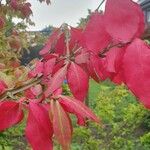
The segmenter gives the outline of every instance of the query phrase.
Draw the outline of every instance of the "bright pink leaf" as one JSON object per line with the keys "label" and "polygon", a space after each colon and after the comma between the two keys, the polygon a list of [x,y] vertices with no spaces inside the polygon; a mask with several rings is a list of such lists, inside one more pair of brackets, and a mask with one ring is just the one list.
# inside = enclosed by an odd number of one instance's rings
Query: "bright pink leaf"
{"label": "bright pink leaf", "polygon": [[84,32],[85,44],[87,49],[95,53],[99,53],[103,48],[107,47],[107,46],[109,43],[111,39],[109,35],[105,30],[103,15],[97,12],[96,12],[92,14],[90,18],[89,22],[88,22]]}
{"label": "bright pink leaf", "polygon": [[76,44],[76,47],[80,47],[84,46],[83,43],[84,45],[83,41],[84,43],[83,33],[83,29],[79,28],[75,28],[71,27],[70,34],[71,34],[70,47],[71,51],[75,46]]}
{"label": "bright pink leaf", "polygon": [[85,51],[82,52],[75,57],[75,61],[78,65],[79,64],[87,63],[89,60],[90,55],[89,52]]}
{"label": "bright pink leaf", "polygon": [[22,111],[19,103],[11,101],[4,101],[6,102],[2,102],[0,105],[0,131],[2,131],[20,122],[23,118],[23,111]]}
{"label": "bright pink leaf", "polygon": [[106,63],[107,67],[106,67],[108,72],[112,72],[117,73],[119,69],[122,64],[123,55],[124,53],[124,49],[119,48],[115,47],[111,49],[110,49],[106,55]]}
{"label": "bright pink leaf", "polygon": [[45,54],[49,53],[49,52],[51,49],[55,41],[59,38],[60,34],[60,32],[58,29],[54,31],[50,36],[44,47],[40,52],[39,54],[41,55],[45,55]]}
{"label": "bright pink leaf", "polygon": [[97,82],[101,80],[105,80],[109,75],[109,74],[106,69],[106,63],[105,65],[106,61],[105,58],[100,58],[96,55],[91,54],[90,56],[90,60],[88,64],[88,67],[89,73],[92,78],[97,81]]}
{"label": "bright pink leaf", "polygon": [[27,139],[31,145],[33,149],[34,150],[53,150],[52,142],[52,138],[51,140],[53,133],[52,126],[49,117],[48,112],[42,105],[34,103],[30,103],[29,106],[29,113],[27,121],[27,124],[25,132]]}
{"label": "bright pink leaf", "polygon": [[88,89],[88,76],[86,72],[79,66],[73,62],[72,61],[68,69],[67,75],[67,79],[69,87],[75,98],[77,98],[79,100],[84,101],[87,95]]}
{"label": "bright pink leaf", "polygon": [[55,96],[59,96],[58,95],[62,94],[63,90],[62,88],[63,87],[59,88],[53,92],[54,97]]}
{"label": "bright pink leaf", "polygon": [[68,115],[64,110],[61,105],[60,105],[58,101],[51,100],[51,110],[53,123],[54,134],[59,143],[62,145],[62,149],[65,150],[70,150],[70,146],[72,134],[72,128],[70,119]]}
{"label": "bright pink leaf", "polygon": [[61,35],[57,41],[55,47],[55,53],[60,54],[58,55],[62,55],[66,53],[66,47],[65,38],[65,34],[64,33],[62,34]]}
{"label": "bright pink leaf", "polygon": [[34,95],[37,96],[41,94],[42,94],[42,87],[39,83],[38,85],[36,85],[33,87],[31,87],[31,90]]}
{"label": "bright pink leaf", "polygon": [[129,88],[140,100],[145,106],[145,107],[150,108],[150,79],[149,81],[150,75],[150,49],[143,41],[139,39],[136,39],[127,47],[123,62],[125,81],[125,82]]}
{"label": "bright pink leaf", "polygon": [[44,64],[44,71],[43,69],[44,76],[48,76],[48,75],[52,74],[53,69],[56,61],[56,58],[52,58],[50,59],[46,62]]}
{"label": "bright pink leaf", "polygon": [[130,41],[137,33],[139,28],[141,30],[142,30],[140,26],[141,26],[141,22],[142,18],[141,19],[142,13],[141,15],[142,11],[141,12],[140,7],[138,8],[136,7],[137,3],[136,5],[132,0],[107,0],[105,9],[104,18],[105,26],[107,31],[112,37],[113,38],[120,41],[126,42]]}
{"label": "bright pink leaf", "polygon": [[32,78],[38,75],[40,76],[43,72],[43,67],[44,63],[40,61],[37,61],[34,69],[30,71],[28,75],[30,79],[31,78]]}
{"label": "bright pink leaf", "polygon": [[79,116],[83,118],[88,118],[94,121],[99,123],[100,120],[97,117],[86,105],[78,100],[75,99],[70,97],[64,96],[61,95],[60,97],[61,99],[59,100],[60,104],[64,107],[65,110],[69,112]]}
{"label": "bright pink leaf", "polygon": [[57,71],[51,79],[50,84],[46,91],[45,92],[45,96],[47,97],[51,95],[54,91],[61,87],[61,85],[62,85],[66,75],[67,71],[67,65],[65,65],[65,66],[61,68],[61,69]]}

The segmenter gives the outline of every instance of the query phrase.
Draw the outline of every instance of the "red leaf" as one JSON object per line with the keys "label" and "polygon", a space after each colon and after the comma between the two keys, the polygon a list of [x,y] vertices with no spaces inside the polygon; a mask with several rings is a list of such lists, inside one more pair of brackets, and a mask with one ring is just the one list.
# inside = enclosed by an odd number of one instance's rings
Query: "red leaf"
{"label": "red leaf", "polygon": [[85,40],[85,42],[87,49],[95,53],[97,53],[107,46],[109,43],[111,39],[109,35],[105,30],[103,15],[97,12],[96,12],[92,14],[88,23],[87,24],[84,34]]}
{"label": "red leaf", "polygon": [[79,28],[73,28],[72,26],[70,32],[71,36],[70,45],[70,49],[73,49],[76,44],[77,47],[81,47],[84,46],[83,43],[84,45],[83,41],[84,43],[83,39],[84,41],[83,34],[83,29]]}
{"label": "red leaf", "polygon": [[41,75],[43,72],[43,64],[44,66],[43,62],[39,61],[37,61],[35,67],[32,71],[29,72],[29,77],[32,77],[30,78],[37,76],[37,75]]}
{"label": "red leaf", "polygon": [[48,97],[50,95],[56,90],[62,86],[60,85],[62,85],[66,75],[67,71],[67,65],[65,65],[65,66],[61,68],[61,69],[57,71],[51,79],[50,84],[46,91],[45,92],[45,96]]}
{"label": "red leaf", "polygon": [[68,115],[61,106],[58,101],[51,100],[51,110],[53,122],[54,134],[56,137],[56,138],[58,141],[62,146],[63,150],[70,150],[70,146],[72,133],[72,128],[69,116]]}
{"label": "red leaf", "polygon": [[29,106],[29,113],[27,121],[27,124],[25,132],[27,138],[33,149],[34,150],[51,150],[53,149],[52,142],[52,135],[53,133],[51,123],[49,117],[48,112],[42,105],[34,103],[30,103]]}
{"label": "red leaf", "polygon": [[20,122],[23,118],[23,112],[20,107],[20,104],[16,102],[8,101],[4,101],[6,102],[2,102],[0,105],[0,131],[2,131]]}
{"label": "red leaf", "polygon": [[60,97],[61,99],[59,100],[60,104],[64,107],[65,110],[69,112],[74,114],[83,118],[88,118],[94,121],[99,123],[100,120],[97,117],[85,104],[75,99],[70,97],[64,96],[61,95]]}
{"label": "red leaf", "polygon": [[48,61],[50,59],[54,58],[58,58],[59,55],[55,53],[50,53],[43,56],[44,61],[45,60]]}
{"label": "red leaf", "polygon": [[56,58],[52,58],[50,59],[46,62],[44,64],[44,71],[43,69],[44,72],[44,76],[48,76],[48,75],[52,74],[53,69],[56,61]]}
{"label": "red leaf", "polygon": [[10,0],[10,6],[15,10],[19,9],[18,8],[18,4],[17,0]]}
{"label": "red leaf", "polygon": [[104,20],[106,29],[108,33],[112,36],[112,38],[116,39],[120,41],[126,42],[130,41],[137,33],[139,28],[141,31],[141,20],[145,18],[141,18],[142,14],[141,15],[142,11],[141,12],[140,7],[138,8],[135,6],[138,4],[136,4],[130,0],[107,0],[106,5],[104,16]]}
{"label": "red leaf", "polygon": [[83,51],[75,57],[75,61],[78,65],[79,64],[87,63],[89,60],[90,55],[89,52],[85,51]]}
{"label": "red leaf", "polygon": [[54,97],[55,96],[59,96],[58,95],[62,94],[63,90],[62,88],[63,87],[59,88],[53,92]]}
{"label": "red leaf", "polygon": [[127,47],[123,62],[124,72],[125,77],[125,81],[130,90],[135,94],[145,106],[145,107],[150,108],[150,69],[150,49],[143,41],[139,39],[136,39]]}
{"label": "red leaf", "polygon": [[66,53],[66,48],[65,37],[64,33],[62,34],[61,35],[59,39],[58,39],[56,44],[55,47],[55,53],[60,54],[58,55],[62,55]]}
{"label": "red leaf", "polygon": [[54,31],[50,36],[44,47],[40,52],[39,54],[41,55],[45,55],[45,54],[49,53],[49,52],[51,49],[55,41],[59,38],[60,34],[60,32],[58,29]]}
{"label": "red leaf", "polygon": [[23,17],[27,18],[28,17],[32,14],[31,5],[28,1],[27,3],[21,4],[20,4],[18,9],[20,10],[23,16]]}
{"label": "red leaf", "polygon": [[88,67],[89,73],[92,78],[98,82],[101,80],[105,80],[109,75],[109,74],[106,69],[106,63],[105,65],[106,61],[104,57],[103,59],[101,58],[100,58],[96,55],[91,54],[89,64],[88,62]]}
{"label": "red leaf", "polygon": [[86,120],[82,117],[78,115],[76,115],[77,119],[77,124],[80,126],[85,126],[86,124]]}
{"label": "red leaf", "polygon": [[106,55],[107,69],[108,72],[112,72],[117,73],[120,68],[120,67],[122,64],[122,60],[124,52],[124,49],[119,48],[115,47],[111,49],[110,49]]}
{"label": "red leaf", "polygon": [[124,81],[124,76],[122,68],[116,73],[112,73],[110,77],[111,81],[112,81],[116,84],[122,84],[125,80]]}
{"label": "red leaf", "polygon": [[75,98],[76,97],[78,100],[83,101],[84,101],[87,95],[88,89],[88,76],[84,70],[79,66],[76,64],[72,62],[71,63],[68,69],[67,75],[67,79],[69,87]]}
{"label": "red leaf", "polygon": [[64,60],[59,61],[55,66],[54,66],[52,74],[53,75],[64,66],[64,62],[65,64]]}
{"label": "red leaf", "polygon": [[36,85],[33,87],[31,87],[31,90],[34,95],[37,96],[41,94],[42,94],[42,87],[39,83],[38,85]]}
{"label": "red leaf", "polygon": [[26,98],[31,99],[35,99],[35,96],[31,90],[31,88],[24,91],[24,93]]}
{"label": "red leaf", "polygon": [[73,43],[77,43],[81,41],[82,41],[83,36],[82,32],[83,34],[83,29],[79,28],[74,28],[72,26],[70,31],[71,33],[71,40],[75,42]]}

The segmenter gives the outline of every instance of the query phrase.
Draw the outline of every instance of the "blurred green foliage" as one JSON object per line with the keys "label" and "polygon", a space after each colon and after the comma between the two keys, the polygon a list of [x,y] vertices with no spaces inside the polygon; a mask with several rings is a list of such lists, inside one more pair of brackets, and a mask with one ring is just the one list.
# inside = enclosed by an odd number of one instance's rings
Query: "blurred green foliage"
{"label": "blurred green foliage", "polygon": [[[76,125],[76,120],[74,116],[72,116],[73,123],[74,127],[74,130],[72,142],[72,150],[150,150],[150,115],[149,111],[145,109],[142,105],[138,103],[135,97],[128,91],[124,85],[116,86],[108,81],[98,84],[91,80],[89,90],[89,105],[94,112],[101,118],[102,122],[101,125],[89,122],[87,127],[80,127]],[[18,126],[20,127],[14,127],[0,134],[0,150],[28,150],[29,148],[23,134],[24,127],[26,126],[24,122]],[[66,95],[71,94],[66,84],[64,84],[63,93]],[[60,144],[59,146],[58,143],[55,143],[55,150],[61,150]]]}
{"label": "blurred green foliage", "polygon": [[128,91],[124,85],[118,86],[113,85],[108,81],[98,84],[92,80],[90,81],[89,96],[90,106],[94,111],[102,120],[102,125],[98,125],[94,123],[89,123],[88,128],[76,127],[74,132],[73,139],[72,149],[75,150],[150,150],[150,115],[149,111],[145,109],[142,105],[138,103],[135,97]]}
{"label": "blurred green foliage", "polygon": [[24,134],[25,124],[25,120],[23,121],[18,125],[14,126],[15,127],[10,128],[4,132],[0,133],[0,150],[29,150],[29,148],[26,140],[24,135],[22,134]]}

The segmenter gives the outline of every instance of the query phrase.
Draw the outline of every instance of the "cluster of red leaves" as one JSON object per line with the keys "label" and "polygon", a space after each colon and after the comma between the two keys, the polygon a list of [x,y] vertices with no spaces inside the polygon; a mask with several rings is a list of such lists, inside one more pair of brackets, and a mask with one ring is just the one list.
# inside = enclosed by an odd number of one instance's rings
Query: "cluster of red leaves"
{"label": "cluster of red leaves", "polygon": [[[139,39],[144,30],[144,15],[139,5],[129,0],[107,0],[105,11],[104,13],[94,12],[91,16],[85,28],[85,29],[72,28],[65,24],[63,25],[52,33],[43,49],[39,52],[42,56],[42,60],[36,62],[35,68],[29,72],[29,79],[36,78],[40,79],[40,83],[28,89],[24,92],[25,97],[21,98],[18,102],[8,100],[0,103],[0,130],[4,130],[9,127],[18,123],[23,119],[23,108],[28,109],[28,115],[27,124],[25,132],[28,140],[34,150],[48,150],[53,149],[53,144],[52,140],[54,136],[62,146],[64,150],[70,149],[71,138],[72,134],[72,127],[69,113],[76,115],[78,125],[85,125],[85,120],[90,119],[96,122],[100,121],[92,112],[89,108],[85,106],[84,101],[87,95],[89,78],[91,77],[98,82],[109,78],[114,82],[119,84],[122,83],[126,84],[128,87],[139,99],[147,108],[150,108],[150,96],[149,92],[150,82],[149,78],[150,72],[149,64],[150,66],[150,48],[143,41]],[[66,79],[73,97],[64,96],[62,93],[62,85]],[[1,93],[5,92],[7,88],[5,84],[1,81],[0,83]]]}
{"label": "cluster of red leaves", "polygon": [[11,8],[15,10],[16,11],[22,12],[21,13],[24,18],[27,18],[32,14],[31,5],[29,2],[25,3],[20,2],[22,1],[14,0],[10,0],[10,4]]}

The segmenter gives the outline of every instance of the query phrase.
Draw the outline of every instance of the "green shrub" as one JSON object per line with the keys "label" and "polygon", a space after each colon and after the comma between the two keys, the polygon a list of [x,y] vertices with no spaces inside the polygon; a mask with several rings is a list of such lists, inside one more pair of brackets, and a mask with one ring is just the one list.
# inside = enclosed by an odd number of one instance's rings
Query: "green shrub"
{"label": "green shrub", "polygon": [[[88,128],[79,128],[75,129],[73,142],[73,146],[76,145],[80,146],[80,148],[73,149],[76,150],[80,149],[85,150],[91,150],[92,148],[95,150],[147,150],[143,144],[142,139],[143,135],[149,142],[149,137],[145,136],[148,129],[148,119],[149,113],[143,106],[138,103],[136,99],[123,85],[119,86],[115,86],[107,81],[99,85],[91,81],[90,93],[89,98],[90,96],[90,106],[101,119],[102,121],[102,126],[91,123],[89,124]],[[97,93],[93,94],[92,92],[93,89],[99,90],[97,98],[93,96]]]}

